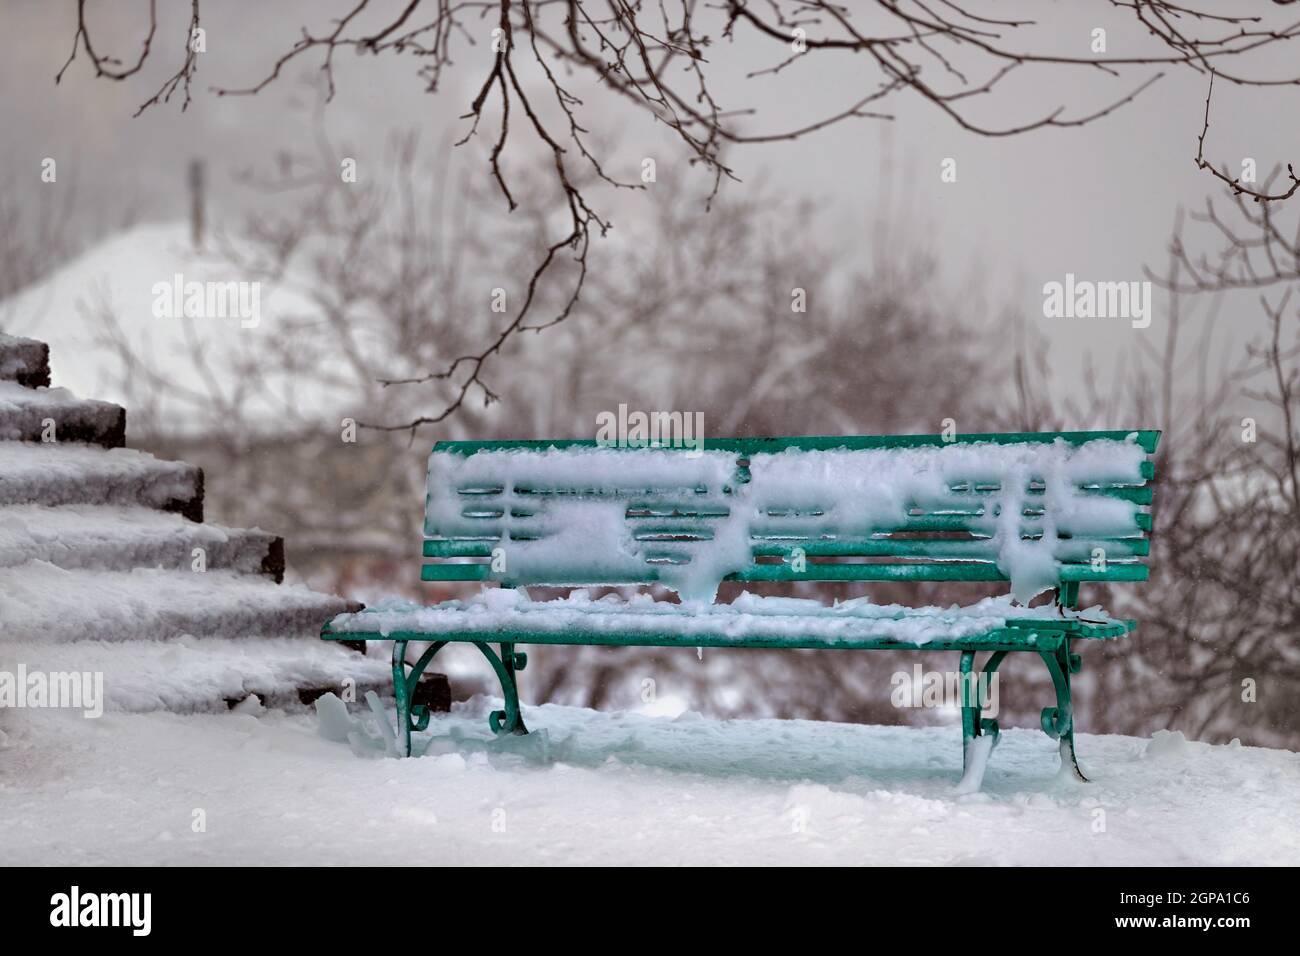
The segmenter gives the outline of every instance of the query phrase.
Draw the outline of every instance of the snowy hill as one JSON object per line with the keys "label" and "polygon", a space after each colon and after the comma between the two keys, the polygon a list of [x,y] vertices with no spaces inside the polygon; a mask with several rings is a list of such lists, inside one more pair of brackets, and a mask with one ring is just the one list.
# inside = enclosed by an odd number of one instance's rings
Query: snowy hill
{"label": "snowy hill", "polygon": [[[159,407],[153,410],[173,430],[183,431],[195,407],[183,394],[205,382],[217,389],[232,389],[238,377],[233,370],[250,368],[267,351],[284,346],[286,320],[320,314],[320,304],[311,300],[312,281],[292,273],[271,280],[235,263],[264,260],[256,248],[236,238],[222,238],[205,251],[194,249],[186,222],[142,224],[109,237],[32,286],[0,304],[0,332],[39,339],[48,344],[57,358],[58,383],[80,396],[93,395],[118,404],[132,404],[128,380],[138,389],[154,376],[162,376],[177,387],[156,390]],[[238,316],[156,315],[160,287],[174,285],[177,275],[188,281],[218,284],[233,282],[258,283],[258,319],[252,327]],[[319,376],[307,392],[298,381],[268,381],[268,394],[294,394],[299,408],[326,413],[339,398],[322,383],[329,376]],[[284,409],[254,399],[247,409],[252,420],[276,424]],[[140,365],[129,368],[119,347],[127,348]],[[309,343],[295,341],[294,348],[306,349]]]}
{"label": "snowy hill", "polygon": [[[1037,730],[1007,730],[980,794],[955,795],[961,757],[956,728],[883,727],[782,720],[713,721],[690,712],[675,719],[547,706],[525,709],[532,736],[491,740],[483,715],[501,702],[478,698],[430,724],[435,740],[424,757],[401,761],[364,759],[319,734],[315,716],[271,711],[182,716],[109,714],[90,722],[65,711],[0,715],[0,751],[9,784],[0,789],[0,844],[13,864],[584,864],[633,865],[726,864],[802,864],[1295,865],[1300,862],[1300,755],[1284,751],[1193,743],[1163,732],[1152,739],[1081,735],[1079,755],[1094,783],[1053,773],[1055,744]],[[206,832],[191,829],[194,807],[205,811]]]}

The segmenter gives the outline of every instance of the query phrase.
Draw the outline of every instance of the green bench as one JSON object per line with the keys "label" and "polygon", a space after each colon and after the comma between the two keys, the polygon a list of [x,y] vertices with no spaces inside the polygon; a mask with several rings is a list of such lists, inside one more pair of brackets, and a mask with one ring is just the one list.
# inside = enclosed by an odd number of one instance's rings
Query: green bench
{"label": "green bench", "polygon": [[[322,630],[323,640],[391,641],[399,754],[411,754],[411,733],[428,728],[428,708],[411,703],[418,680],[434,656],[450,642],[474,644],[500,680],[505,705],[488,718],[494,734],[527,734],[519,700],[518,675],[526,665],[525,645],[620,645],[666,647],[869,649],[945,651],[959,654],[965,778],[979,777],[998,734],[997,721],[982,717],[981,685],[1013,651],[1038,655],[1051,673],[1056,705],[1042,710],[1041,728],[1058,742],[1063,763],[1082,779],[1075,756],[1071,677],[1080,667],[1075,641],[1118,639],[1136,624],[1078,610],[1081,583],[1146,581],[1157,431],[730,439],[712,441],[703,451],[662,447],[604,447],[591,440],[439,442],[430,453],[422,580],[496,583],[471,598],[425,607],[392,601],[333,619]],[[1009,582],[1012,593],[963,608],[876,606],[859,597],[834,604],[744,594],[729,606],[713,603],[722,582]],[[549,601],[529,599],[527,586],[594,588],[656,585],[678,593],[679,604],[642,593],[593,599],[581,591]],[[415,662],[406,660],[412,642],[428,644]],[[976,653],[990,655],[976,672]]]}

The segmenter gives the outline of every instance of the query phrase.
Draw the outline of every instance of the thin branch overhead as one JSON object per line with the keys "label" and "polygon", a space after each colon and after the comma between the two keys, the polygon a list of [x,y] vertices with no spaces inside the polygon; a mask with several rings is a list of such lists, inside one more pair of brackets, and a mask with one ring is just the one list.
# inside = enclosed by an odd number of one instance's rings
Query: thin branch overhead
{"label": "thin branch overhead", "polygon": [[[709,202],[736,173],[723,156],[730,145],[794,141],[847,121],[889,121],[908,95],[964,131],[987,137],[1015,136],[1041,129],[1082,127],[1127,106],[1173,70],[1190,70],[1209,85],[1195,159],[1198,168],[1259,203],[1283,202],[1300,192],[1300,180],[1287,164],[1285,190],[1255,189],[1205,157],[1215,81],[1237,88],[1300,86],[1300,57],[1267,55],[1296,47],[1300,23],[1270,23],[1291,2],[1256,0],[1229,5],[1198,0],[1094,0],[1085,7],[1110,26],[1111,42],[1092,43],[1098,30],[1082,24],[1075,42],[1064,42],[1060,25],[1008,16],[989,0],[866,0],[858,4],[812,0],[357,0],[339,18],[300,28],[299,38],[247,85],[212,87],[217,96],[256,96],[302,63],[320,71],[328,99],[336,95],[336,53],[405,57],[417,63],[416,76],[428,93],[437,93],[448,70],[484,70],[466,112],[462,144],[482,134],[489,139],[488,173],[508,212],[517,210],[522,193],[513,186],[507,157],[523,149],[542,149],[568,215],[556,235],[543,244],[519,305],[478,350],[450,356],[439,368],[387,384],[452,386],[451,396],[430,414],[384,428],[414,429],[444,421],[472,399],[494,402],[488,369],[513,337],[559,324],[575,311],[587,276],[592,233],[603,235],[611,228],[579,183],[638,190],[609,171],[584,122],[580,84],[624,101],[665,128],[710,179]],[[725,105],[718,91],[732,78],[773,84],[799,70],[824,68],[835,57],[852,57],[862,82],[789,124],[765,129],[758,108]],[[149,0],[137,52],[124,60],[102,50],[85,0],[77,0],[73,47],[56,80],[84,53],[96,78],[122,81],[135,76],[160,52],[157,2]],[[179,97],[187,108],[198,61],[193,38],[201,25],[200,0],[192,0],[182,61],[136,114]],[[1025,106],[1035,98],[1017,95],[1046,73],[1098,78],[1099,90],[1078,86],[1078,102]],[[1280,75],[1254,74],[1264,59],[1293,65]],[[754,68],[751,51],[770,51],[770,63]],[[747,43],[744,70],[733,69],[740,41]],[[564,284],[559,297],[538,294],[549,283]],[[577,268],[556,268],[568,256]],[[492,57],[476,54],[486,44]]]}

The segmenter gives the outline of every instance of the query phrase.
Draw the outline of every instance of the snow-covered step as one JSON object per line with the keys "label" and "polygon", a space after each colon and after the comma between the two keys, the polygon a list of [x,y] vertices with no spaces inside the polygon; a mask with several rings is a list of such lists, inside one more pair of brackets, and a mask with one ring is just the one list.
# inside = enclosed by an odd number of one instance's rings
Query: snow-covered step
{"label": "snow-covered step", "polygon": [[255,693],[266,705],[292,705],[328,690],[342,696],[350,689],[360,701],[368,689],[391,696],[391,663],[383,656],[368,657],[326,642],[287,638],[228,639],[212,637],[123,642],[81,641],[54,645],[38,641],[0,644],[0,657],[11,670],[21,664],[29,671],[103,674],[104,710],[138,712],[165,710],[184,712],[225,710],[229,704]]}
{"label": "snow-covered step", "polygon": [[50,385],[49,349],[47,344],[35,340],[7,335],[0,333],[0,380],[17,382],[19,385],[32,388]]}
{"label": "snow-covered step", "polygon": [[200,572],[136,569],[131,571],[67,570],[41,560],[0,570],[0,641],[64,642],[86,640],[120,641],[171,638],[186,635],[227,637],[298,637],[316,640],[324,622],[356,604],[297,585],[277,585],[265,577],[218,570]]}
{"label": "snow-covered step", "polygon": [[115,448],[123,446],[125,439],[125,408],[106,402],[79,399],[65,388],[29,388],[12,381],[0,380],[0,440],[80,442]]}
{"label": "snow-covered step", "polygon": [[194,521],[202,521],[203,475],[201,469],[186,463],[160,460],[143,452],[127,449],[105,449],[97,446],[67,443],[0,442],[0,505],[37,504],[51,505],[107,505],[138,506],[179,513]]}
{"label": "snow-covered step", "polygon": [[246,530],[192,522],[180,515],[133,506],[89,505],[50,507],[42,505],[0,506],[0,567],[12,567],[37,559],[66,569],[89,568],[126,571],[136,567],[190,571],[198,564],[209,570],[227,570],[266,575],[281,581],[284,569],[283,538],[258,529]]}

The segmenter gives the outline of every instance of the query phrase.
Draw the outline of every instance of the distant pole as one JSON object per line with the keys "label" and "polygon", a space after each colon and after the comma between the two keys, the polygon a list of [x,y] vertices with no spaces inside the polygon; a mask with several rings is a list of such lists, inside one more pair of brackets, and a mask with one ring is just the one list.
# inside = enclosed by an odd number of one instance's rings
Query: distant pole
{"label": "distant pole", "polygon": [[192,232],[192,243],[197,248],[201,248],[203,243],[204,225],[204,195],[205,173],[204,164],[202,160],[195,159],[190,162],[188,172],[188,181],[190,194],[191,206],[190,212]]}

